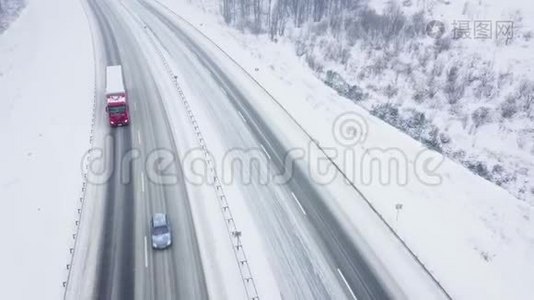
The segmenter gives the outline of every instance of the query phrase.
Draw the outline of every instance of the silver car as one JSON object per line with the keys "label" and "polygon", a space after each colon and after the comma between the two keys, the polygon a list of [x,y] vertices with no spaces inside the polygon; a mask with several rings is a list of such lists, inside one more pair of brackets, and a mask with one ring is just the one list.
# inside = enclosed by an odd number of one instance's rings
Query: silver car
{"label": "silver car", "polygon": [[168,247],[172,244],[171,231],[170,223],[166,214],[162,213],[157,213],[152,216],[151,222],[152,247],[155,249],[164,249]]}

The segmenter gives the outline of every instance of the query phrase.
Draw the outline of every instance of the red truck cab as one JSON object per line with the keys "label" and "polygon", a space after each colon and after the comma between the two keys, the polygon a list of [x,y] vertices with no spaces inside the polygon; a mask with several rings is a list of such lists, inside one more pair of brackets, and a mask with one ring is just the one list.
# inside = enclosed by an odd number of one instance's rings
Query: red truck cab
{"label": "red truck cab", "polygon": [[110,126],[115,127],[129,125],[129,118],[127,94],[124,87],[122,73],[122,69],[120,65],[115,66],[108,66],[106,69],[106,110],[108,114]]}

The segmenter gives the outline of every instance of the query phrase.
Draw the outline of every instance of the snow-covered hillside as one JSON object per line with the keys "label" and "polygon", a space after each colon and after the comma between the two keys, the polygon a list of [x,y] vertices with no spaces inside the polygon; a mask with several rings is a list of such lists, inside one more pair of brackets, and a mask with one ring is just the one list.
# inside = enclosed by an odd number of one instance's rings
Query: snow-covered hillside
{"label": "snow-covered hillside", "polygon": [[[447,1],[428,0],[424,1],[404,1],[405,6],[400,8],[407,16],[423,10],[426,20],[438,20],[446,26],[443,38],[435,40],[423,37],[417,40],[411,40],[402,50],[402,55],[388,56],[387,52],[374,51],[356,60],[352,57],[344,67],[334,62],[326,62],[327,67],[339,72],[346,81],[361,86],[366,91],[371,90],[365,99],[359,103],[395,126],[436,148],[479,175],[503,187],[518,198],[534,205],[534,83],[533,79],[534,69],[534,6],[524,1]],[[380,12],[387,8],[387,1],[374,0],[369,4]],[[500,26],[513,26],[513,37],[507,39]],[[370,76],[362,74],[369,68],[376,69],[377,64],[383,69]],[[488,26],[486,36],[479,35],[484,24]],[[412,125],[414,120],[419,124],[415,129]]]}
{"label": "snow-covered hillside", "polygon": [[[325,24],[314,24],[306,28],[293,29],[288,35],[296,41],[301,55],[323,80],[342,94],[431,148],[443,153],[482,177],[504,188],[518,198],[534,205],[534,83],[532,79],[534,60],[534,47],[531,5],[522,1],[504,4],[500,1],[452,1],[404,1],[405,6],[391,6],[390,1],[374,1],[370,5],[380,12],[376,15],[368,12],[362,15],[366,22],[388,23],[393,18],[400,29],[389,40],[378,33],[365,31],[356,26],[356,33],[351,33],[351,27],[345,28],[345,36],[337,37],[330,34]],[[433,19],[445,24],[445,33],[439,38],[428,37],[425,26]],[[513,38],[507,39],[498,26],[513,25]],[[485,40],[479,37],[480,21],[490,27]],[[462,26],[466,26],[464,35],[460,34]]]}
{"label": "snow-covered hillside", "polygon": [[[308,1],[292,2],[283,0],[272,2],[260,1],[258,6],[240,4],[227,9],[218,0],[201,1],[203,9],[222,14],[227,22],[243,31],[268,35],[275,42],[286,41],[294,45],[295,53],[326,83],[343,95],[432,149],[441,152],[480,176],[502,187],[519,199],[534,205],[534,82],[532,78],[534,58],[534,17],[534,7],[528,2],[517,0],[504,2],[496,0],[466,1],[432,0],[396,0]],[[433,20],[443,25],[443,33],[438,36],[430,35],[427,27]],[[263,14],[253,13],[259,9]]]}
{"label": "snow-covered hillside", "polygon": [[75,221],[78,217],[77,211],[82,186],[81,159],[88,148],[93,100],[94,72],[91,39],[86,19],[79,1],[59,0],[32,0],[6,31],[0,34],[0,155],[1,159],[0,184],[0,234],[3,240],[0,250],[0,299],[60,299],[63,295],[62,282],[66,280],[66,264],[70,262],[69,248],[73,246],[73,235],[76,231]]}

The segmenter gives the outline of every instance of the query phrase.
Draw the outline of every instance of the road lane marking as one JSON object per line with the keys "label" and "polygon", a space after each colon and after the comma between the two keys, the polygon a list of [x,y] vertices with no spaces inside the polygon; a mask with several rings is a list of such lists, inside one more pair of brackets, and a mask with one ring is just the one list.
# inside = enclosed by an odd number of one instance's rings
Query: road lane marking
{"label": "road lane marking", "polygon": [[306,212],[300,202],[296,196],[292,191],[291,194],[293,198],[298,205],[304,215],[306,215]]}
{"label": "road lane marking", "polygon": [[246,123],[247,123],[247,120],[246,119],[240,111],[238,111],[238,113],[243,121]]}
{"label": "road lane marking", "polygon": [[140,131],[138,129],[137,133],[138,143],[141,145],[142,144],[141,139]]}
{"label": "road lane marking", "polygon": [[350,292],[352,296],[353,299],[356,300],[357,300],[357,298],[349,285],[342,272],[338,267],[337,270],[337,271],[344,283]]}
{"label": "road lane marking", "polygon": [[141,188],[142,192],[145,192],[145,189],[144,184],[145,186],[144,179],[144,174],[145,173],[141,172]]}
{"label": "road lane marking", "polygon": [[262,145],[264,144],[260,144],[261,148],[262,148],[264,153],[266,154],[269,159],[270,161],[271,159],[271,157],[264,146]]}
{"label": "road lane marking", "polygon": [[145,234],[144,238],[144,242],[145,250],[144,254],[145,264],[145,268],[148,268],[148,250],[147,241],[147,237]]}
{"label": "road lane marking", "polygon": [[136,102],[133,103],[134,111],[137,111],[137,107]]}

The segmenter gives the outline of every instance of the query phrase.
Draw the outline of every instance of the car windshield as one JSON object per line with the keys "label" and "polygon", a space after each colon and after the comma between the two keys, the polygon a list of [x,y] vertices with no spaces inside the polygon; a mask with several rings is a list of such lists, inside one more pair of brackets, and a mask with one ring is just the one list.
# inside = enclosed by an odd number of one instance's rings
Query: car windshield
{"label": "car windshield", "polygon": [[160,235],[165,234],[169,232],[169,230],[167,226],[157,226],[159,227],[154,227],[153,230],[153,234],[156,235]]}
{"label": "car windshield", "polygon": [[112,115],[121,114],[125,112],[126,108],[125,106],[117,106],[113,107],[109,107],[109,113]]}

